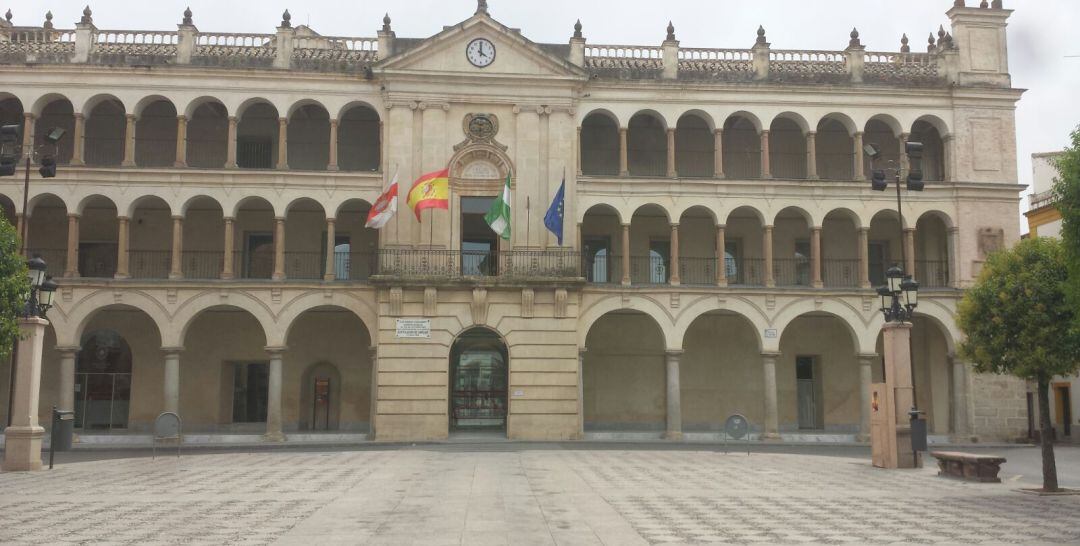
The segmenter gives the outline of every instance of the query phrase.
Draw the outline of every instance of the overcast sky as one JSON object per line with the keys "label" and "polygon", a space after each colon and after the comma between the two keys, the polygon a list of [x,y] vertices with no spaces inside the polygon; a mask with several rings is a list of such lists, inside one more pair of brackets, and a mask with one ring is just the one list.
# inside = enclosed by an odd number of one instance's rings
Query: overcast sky
{"label": "overcast sky", "polygon": [[[949,21],[945,15],[953,0],[667,0],[663,2],[639,0],[488,0],[491,15],[508,26],[519,28],[532,41],[559,43],[569,40],[575,20],[581,18],[586,38],[593,43],[626,44],[658,44],[664,39],[667,20],[673,21],[678,38],[685,47],[750,48],[758,25],[763,25],[775,49],[844,49],[852,26],[860,30],[863,43],[871,50],[898,51],[901,33],[908,33],[914,51],[924,51],[928,34]],[[476,0],[283,0],[269,1],[229,0],[90,0],[96,26],[103,29],[175,29],[185,7],[191,5],[196,26],[205,31],[272,32],[281,19],[281,12],[289,7],[294,25],[307,24],[322,35],[375,36],[384,13],[389,11],[398,37],[427,37],[472,15]],[[1072,39],[1073,27],[1080,22],[1080,0],[1004,0],[1007,8],[1016,9],[1009,26],[1010,64],[1014,87],[1028,89],[1017,109],[1020,183],[1031,184],[1031,153],[1059,150],[1067,144],[1069,132],[1080,125],[1080,41]],[[17,25],[39,25],[50,8],[57,28],[71,28],[80,15],[82,4],[69,0],[7,0]]]}

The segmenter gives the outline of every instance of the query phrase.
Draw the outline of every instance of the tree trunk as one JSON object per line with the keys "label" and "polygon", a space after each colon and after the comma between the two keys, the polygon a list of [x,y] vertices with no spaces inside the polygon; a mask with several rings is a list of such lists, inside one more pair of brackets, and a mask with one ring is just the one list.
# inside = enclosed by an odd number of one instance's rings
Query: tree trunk
{"label": "tree trunk", "polygon": [[1040,421],[1043,483],[1043,491],[1048,492],[1058,492],[1058,482],[1053,444],[1054,438],[1050,413],[1049,394],[1049,378],[1044,374],[1040,374],[1038,378],[1038,401]]}

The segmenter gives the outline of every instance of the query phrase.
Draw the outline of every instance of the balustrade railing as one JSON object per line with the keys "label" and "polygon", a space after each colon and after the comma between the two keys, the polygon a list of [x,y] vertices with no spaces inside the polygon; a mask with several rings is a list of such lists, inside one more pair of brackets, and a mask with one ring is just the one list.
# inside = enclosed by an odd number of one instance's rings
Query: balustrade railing
{"label": "balustrade railing", "polygon": [[146,138],[136,136],[135,155],[135,162],[137,166],[156,167],[170,167],[174,165],[176,157],[176,139],[158,138]]}
{"label": "balustrade railing", "polygon": [[130,277],[137,279],[168,279],[171,268],[171,250],[128,250],[128,264]]}
{"label": "balustrade railing", "polygon": [[765,260],[758,258],[742,258],[740,259],[731,259],[727,260],[727,270],[728,284],[736,286],[764,286],[766,277],[765,272]]}
{"label": "balustrade railing", "polygon": [[219,279],[223,271],[224,259],[225,257],[223,251],[196,251],[186,250],[182,252],[181,261],[182,261],[181,268],[185,278],[192,279]]}
{"label": "balustrade railing", "polygon": [[272,34],[234,33],[200,33],[196,36],[193,57],[224,57],[273,58],[277,56],[276,36]]}
{"label": "balustrade railing", "polygon": [[286,279],[303,280],[322,280],[325,269],[325,255],[320,252],[294,251],[285,251],[285,257],[284,271]]}
{"label": "balustrade railing", "polygon": [[807,286],[811,286],[811,260],[808,258],[785,258],[785,259],[773,259],[773,276],[776,286],[788,287]]}
{"label": "balustrade railing", "polygon": [[937,260],[915,260],[915,273],[914,278],[919,283],[921,288],[949,288],[950,280],[948,262]]}
{"label": "balustrade railing", "polygon": [[822,276],[825,287],[846,288],[857,288],[860,283],[860,261],[857,259],[825,259],[822,264]]}
{"label": "balustrade railing", "polygon": [[667,257],[652,255],[647,256],[631,256],[630,260],[631,274],[631,284],[638,285],[660,285],[669,283],[670,277],[670,263]]}
{"label": "balustrade railing", "polygon": [[679,48],[679,71],[721,73],[748,73],[753,71],[753,54],[752,50],[734,49]]}
{"label": "balustrade railing", "polygon": [[927,53],[866,52],[864,56],[864,72],[867,77],[872,80],[907,79],[928,79],[940,77],[936,58]]}
{"label": "balustrade railing", "polygon": [[621,283],[622,277],[622,260],[621,256],[606,254],[595,254],[591,255],[583,255],[581,267],[582,274],[587,282],[594,284],[617,284]]}
{"label": "balustrade railing", "polygon": [[586,45],[585,50],[585,64],[587,68],[604,69],[617,69],[658,70],[663,68],[663,51],[661,47],[655,46],[607,45]]}
{"label": "balustrade railing", "polygon": [[90,278],[113,278],[117,271],[118,246],[114,243],[95,243],[91,246],[87,245],[81,245],[78,254],[78,269],[80,276]]}
{"label": "balustrade railing", "polygon": [[537,251],[525,250],[503,251],[435,250],[383,249],[378,252],[377,265],[378,275],[413,277],[469,277],[530,278],[571,278],[579,276],[579,253],[568,250],[543,250]]}
{"label": "balustrade railing", "polygon": [[174,31],[98,30],[92,34],[93,45],[92,52],[98,55],[134,55],[145,56],[149,55],[158,56],[176,56],[179,34]]}
{"label": "balustrade railing", "polygon": [[680,257],[679,260],[680,272],[679,270],[681,284],[685,285],[702,286],[716,285],[717,281],[717,259],[714,257]]}

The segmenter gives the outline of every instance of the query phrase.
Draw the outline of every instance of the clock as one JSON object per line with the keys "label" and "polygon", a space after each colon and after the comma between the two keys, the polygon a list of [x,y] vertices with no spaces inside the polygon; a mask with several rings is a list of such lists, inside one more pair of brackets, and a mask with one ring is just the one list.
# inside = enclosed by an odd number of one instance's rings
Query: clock
{"label": "clock", "polygon": [[484,68],[490,65],[494,62],[496,54],[495,46],[490,40],[483,38],[476,38],[467,45],[466,52],[466,56],[470,63],[479,68]]}

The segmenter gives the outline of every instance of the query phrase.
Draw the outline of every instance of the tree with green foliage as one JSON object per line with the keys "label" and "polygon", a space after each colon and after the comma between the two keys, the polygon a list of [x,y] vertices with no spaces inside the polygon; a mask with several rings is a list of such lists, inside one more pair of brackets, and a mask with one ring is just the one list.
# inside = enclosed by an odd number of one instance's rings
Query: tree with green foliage
{"label": "tree with green foliage", "polygon": [[0,215],[0,359],[7,359],[19,334],[18,318],[21,314],[29,295],[29,281],[27,275],[26,262],[18,252],[18,237],[15,229],[4,217]]}
{"label": "tree with green foliage", "polygon": [[1050,381],[1054,376],[1075,374],[1080,366],[1080,330],[1072,326],[1080,311],[1065,300],[1068,270],[1064,245],[1057,239],[1037,237],[1022,241],[1012,249],[994,253],[990,256],[974,286],[967,292],[959,305],[957,322],[966,339],[960,344],[960,354],[972,362],[976,371],[983,373],[1008,374],[1037,383],[1043,466],[1043,491],[1058,491],[1049,398]]}
{"label": "tree with green foliage", "polygon": [[[1062,234],[1070,269],[1069,291],[1073,306],[1080,307],[1080,126],[1071,135],[1071,144],[1056,162],[1058,176],[1054,188],[1055,204],[1063,217]],[[1080,315],[1076,326],[1080,329]]]}

